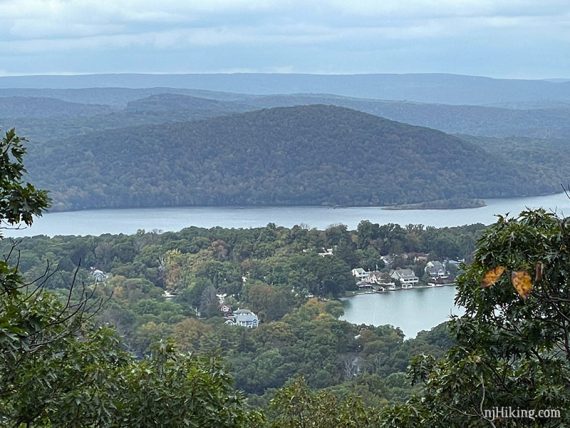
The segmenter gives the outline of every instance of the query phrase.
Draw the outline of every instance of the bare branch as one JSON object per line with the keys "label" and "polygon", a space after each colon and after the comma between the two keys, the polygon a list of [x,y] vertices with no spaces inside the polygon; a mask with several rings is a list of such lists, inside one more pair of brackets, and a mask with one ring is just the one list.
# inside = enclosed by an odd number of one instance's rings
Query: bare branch
{"label": "bare branch", "polygon": [[561,184],[561,186],[566,196],[566,197],[570,199],[570,189],[568,189],[565,185]]}

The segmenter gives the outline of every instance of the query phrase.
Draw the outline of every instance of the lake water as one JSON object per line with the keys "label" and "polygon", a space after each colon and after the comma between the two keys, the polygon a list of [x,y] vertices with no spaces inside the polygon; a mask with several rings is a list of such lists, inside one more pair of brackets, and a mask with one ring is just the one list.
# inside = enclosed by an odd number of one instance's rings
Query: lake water
{"label": "lake water", "polygon": [[16,237],[38,235],[98,235],[106,233],[116,234],[120,233],[131,234],[140,229],[147,230],[176,231],[188,226],[244,228],[264,226],[271,222],[283,226],[290,227],[297,224],[304,224],[312,227],[323,228],[340,223],[347,225],[351,229],[355,229],[361,220],[366,219],[375,223],[419,224],[438,227],[463,225],[477,223],[492,224],[495,220],[495,215],[508,213],[517,214],[526,207],[534,208],[541,207],[562,213],[570,211],[570,201],[564,194],[528,198],[488,199],[486,207],[467,209],[441,210],[384,210],[380,207],[355,207],[339,208],[317,207],[266,207],[256,208],[210,207],[94,210],[51,213],[37,219],[31,228],[4,231],[5,236]]}
{"label": "lake water", "polygon": [[455,291],[455,286],[444,286],[442,287],[433,287],[401,290],[372,294],[363,294],[344,299],[345,314],[340,318],[355,324],[364,324],[377,326],[389,324],[401,328],[407,338],[414,338],[420,330],[428,330],[449,319],[451,314],[460,315],[464,313],[463,309],[454,305]]}

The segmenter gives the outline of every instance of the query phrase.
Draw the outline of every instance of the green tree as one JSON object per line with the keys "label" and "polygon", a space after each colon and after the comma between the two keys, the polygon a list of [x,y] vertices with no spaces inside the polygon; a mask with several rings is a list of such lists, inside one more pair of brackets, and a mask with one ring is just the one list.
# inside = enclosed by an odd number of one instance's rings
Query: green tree
{"label": "green tree", "polygon": [[119,391],[115,426],[166,427],[242,427],[259,426],[264,422],[259,412],[247,412],[244,408],[243,398],[233,390],[232,380],[218,359],[206,357],[195,357],[188,354],[179,354],[171,344],[163,342],[156,345],[150,357],[126,367],[121,373],[126,386]]}
{"label": "green tree", "polygon": [[31,184],[22,180],[26,171],[23,164],[23,157],[26,152],[24,145],[25,140],[16,135],[15,130],[11,128],[0,141],[0,229],[6,225],[12,226],[24,223],[29,226],[33,223],[33,215],[38,216],[49,206],[49,200],[46,192],[37,189]]}
{"label": "green tree", "polygon": [[376,240],[379,236],[380,231],[379,224],[371,222],[367,220],[362,220],[357,227],[357,244],[359,249],[362,249],[368,247],[372,241]]}
{"label": "green tree", "polygon": [[204,289],[201,296],[199,309],[202,316],[211,317],[219,314],[219,300],[216,294],[216,290],[213,286],[209,286]]}
{"label": "green tree", "polygon": [[270,403],[269,412],[271,422],[269,426],[277,428],[307,428],[311,427],[328,428],[344,427],[349,428],[377,427],[377,413],[370,408],[366,408],[359,397],[351,395],[344,399],[339,399],[329,392],[315,392],[309,389],[303,378],[297,378],[284,388],[280,389]]}
{"label": "green tree", "polygon": [[284,287],[279,287],[271,286],[261,283],[255,283],[246,287],[246,301],[251,305],[251,309],[259,316],[261,320],[265,322],[272,321],[279,319],[289,312],[293,304],[293,297],[289,290]]}

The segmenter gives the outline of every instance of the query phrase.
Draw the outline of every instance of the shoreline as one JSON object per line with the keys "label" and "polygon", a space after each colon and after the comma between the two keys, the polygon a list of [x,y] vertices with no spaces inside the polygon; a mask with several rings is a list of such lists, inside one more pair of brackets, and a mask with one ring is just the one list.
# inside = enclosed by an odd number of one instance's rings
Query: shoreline
{"label": "shoreline", "polygon": [[[320,208],[333,210],[340,209],[363,208],[376,208],[389,211],[410,210],[447,210],[477,208],[482,208],[487,206],[495,200],[512,200],[545,197],[565,194],[562,192],[553,192],[544,194],[487,198],[467,198],[463,200],[454,199],[430,201],[408,204],[384,205],[346,205],[324,204],[311,205],[281,204],[255,205],[175,205],[153,206],[125,207],[105,207],[83,208],[58,208],[53,206],[44,213],[44,215],[63,213],[102,211],[152,210],[163,209],[167,210],[184,209],[209,209],[213,208],[224,209],[241,209],[245,210],[256,209],[287,208]],[[458,206],[440,207],[434,207],[429,205],[443,203],[454,203],[458,203]],[[482,205],[462,206],[461,201],[482,203]]]}
{"label": "shoreline", "polygon": [[350,292],[350,294],[346,295],[341,298],[348,298],[360,295],[379,294],[384,294],[392,292],[405,291],[409,290],[422,289],[439,288],[449,286],[456,286],[455,282],[451,283],[440,284],[428,285],[421,285],[405,288],[385,289],[387,290],[381,291],[374,290],[358,291]]}
{"label": "shoreline", "polygon": [[469,209],[486,207],[487,205],[486,201],[482,199],[452,199],[448,200],[439,200],[409,204],[402,204],[391,206],[381,208],[387,210],[440,210],[463,209]]}

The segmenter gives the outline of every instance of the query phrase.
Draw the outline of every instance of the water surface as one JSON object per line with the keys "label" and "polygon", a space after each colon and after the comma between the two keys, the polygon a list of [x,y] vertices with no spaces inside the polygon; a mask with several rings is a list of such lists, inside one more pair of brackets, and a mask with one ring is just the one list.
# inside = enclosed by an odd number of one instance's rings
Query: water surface
{"label": "water surface", "polygon": [[343,223],[353,230],[361,220],[366,219],[375,223],[417,224],[439,227],[454,226],[477,223],[490,224],[494,222],[497,214],[517,214],[526,207],[534,208],[541,207],[560,212],[570,212],[570,200],[563,194],[525,198],[491,199],[487,201],[487,206],[478,208],[443,210],[385,210],[380,207],[354,207],[340,208],[318,207],[253,207],[246,208],[224,207],[155,208],[147,209],[115,209],[49,213],[37,219],[32,227],[21,230],[4,231],[6,236],[59,235],[99,235],[107,233],[116,234],[120,233],[131,234],[140,229],[147,230],[176,231],[189,226],[239,228],[261,227],[271,223],[287,227],[302,224],[312,227],[323,229],[333,224]]}
{"label": "water surface", "polygon": [[460,315],[464,313],[463,309],[454,305],[456,287],[452,286],[444,286],[392,291],[383,293],[363,294],[344,299],[345,313],[340,319],[356,324],[364,324],[377,326],[389,324],[401,328],[407,338],[414,338],[420,330],[428,330],[445,321],[453,314]]}

